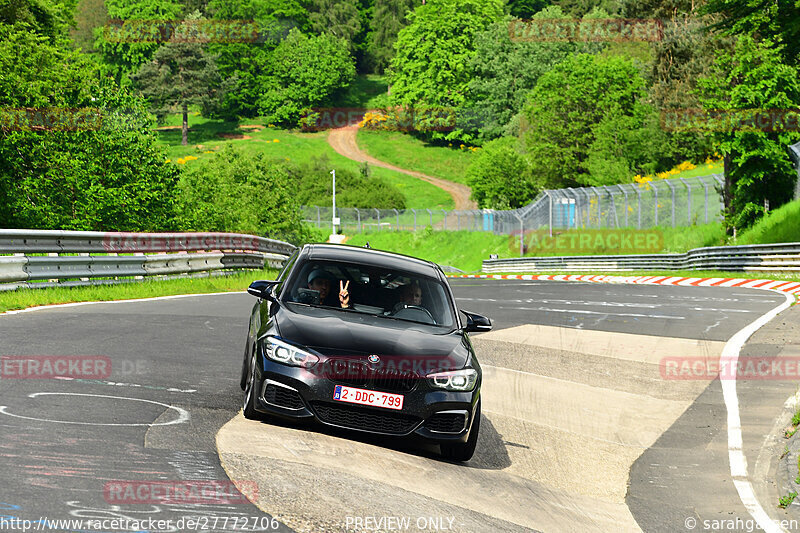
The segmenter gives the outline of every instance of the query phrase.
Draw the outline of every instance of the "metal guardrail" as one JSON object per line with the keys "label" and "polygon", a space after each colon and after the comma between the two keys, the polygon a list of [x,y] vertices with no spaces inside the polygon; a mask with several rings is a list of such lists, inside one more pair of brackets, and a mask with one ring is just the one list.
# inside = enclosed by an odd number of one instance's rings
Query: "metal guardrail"
{"label": "metal guardrail", "polygon": [[503,259],[491,259],[483,261],[483,271],[489,273],[505,272],[574,271],[694,270],[789,272],[800,271],[800,243],[782,243],[757,245],[708,247],[694,249],[682,254],[649,254],[627,255],[582,256],[527,257]]}
{"label": "metal guardrail", "polygon": [[99,279],[136,278],[151,276],[184,275],[203,272],[244,269],[260,269],[268,266],[278,268],[296,248],[288,243],[256,236],[228,233],[110,233],[98,232],[0,229],[0,254],[13,254],[0,256],[0,289],[9,289],[24,286],[52,286],[47,281],[67,281],[70,286],[90,284]]}

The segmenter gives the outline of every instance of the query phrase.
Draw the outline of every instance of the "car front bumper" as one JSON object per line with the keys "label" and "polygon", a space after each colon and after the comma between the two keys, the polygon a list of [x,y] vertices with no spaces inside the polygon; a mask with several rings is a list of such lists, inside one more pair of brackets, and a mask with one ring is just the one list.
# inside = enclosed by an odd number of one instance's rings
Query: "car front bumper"
{"label": "car front bumper", "polygon": [[347,403],[333,400],[334,390],[337,384],[351,385],[316,375],[303,368],[288,366],[262,358],[256,369],[256,411],[287,419],[302,420],[314,420],[324,425],[375,434],[398,436],[415,435],[427,440],[443,443],[467,442],[480,392],[480,378],[473,391],[459,392],[431,389],[424,377],[408,392],[386,391],[404,396],[402,411]]}

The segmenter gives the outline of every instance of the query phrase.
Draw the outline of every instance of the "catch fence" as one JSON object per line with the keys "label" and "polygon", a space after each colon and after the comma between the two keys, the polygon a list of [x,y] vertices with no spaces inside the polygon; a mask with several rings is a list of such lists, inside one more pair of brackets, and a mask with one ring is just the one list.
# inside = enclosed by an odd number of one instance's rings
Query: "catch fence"
{"label": "catch fence", "polygon": [[[646,228],[688,226],[720,220],[723,206],[721,192],[723,175],[715,174],[707,176],[667,179],[607,186],[555,189],[543,190],[532,202],[521,208],[510,210],[383,209],[373,208],[337,208],[338,226],[345,233],[380,231],[415,231],[429,226],[436,230],[459,230],[492,232],[498,234],[512,234],[531,230],[554,229]],[[332,229],[333,211],[331,207],[307,206],[302,208],[304,221],[318,227]]]}

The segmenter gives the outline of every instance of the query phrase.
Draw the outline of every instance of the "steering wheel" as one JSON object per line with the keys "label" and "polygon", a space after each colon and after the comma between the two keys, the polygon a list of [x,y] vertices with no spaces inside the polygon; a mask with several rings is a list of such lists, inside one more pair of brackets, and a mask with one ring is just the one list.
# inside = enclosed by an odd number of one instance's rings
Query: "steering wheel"
{"label": "steering wheel", "polygon": [[430,319],[430,323],[435,324],[436,322],[429,310],[424,307],[420,306],[402,303],[400,303],[395,306],[392,315],[396,316],[401,313],[405,310],[414,310],[423,312],[426,316],[426,317]]}

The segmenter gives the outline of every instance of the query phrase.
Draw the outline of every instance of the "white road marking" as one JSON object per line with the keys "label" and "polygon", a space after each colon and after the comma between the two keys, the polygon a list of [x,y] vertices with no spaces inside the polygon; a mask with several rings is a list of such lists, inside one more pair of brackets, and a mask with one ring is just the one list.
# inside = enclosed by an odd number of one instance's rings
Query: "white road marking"
{"label": "white road marking", "polygon": [[101,426],[123,426],[127,427],[144,426],[159,426],[172,425],[187,422],[190,418],[189,412],[181,408],[155,401],[136,398],[112,396],[80,393],[60,392],[38,392],[27,395],[30,398],[35,398],[39,396],[54,395],[80,396],[134,401],[158,405],[178,412],[178,418],[172,421],[156,423],[104,423],[86,422],[66,421],[31,417],[13,414],[7,411],[8,406],[0,406],[0,413],[16,418],[37,421],[65,424]]}
{"label": "white road marking", "polygon": [[784,310],[791,306],[794,300],[793,296],[785,293],[785,302],[763,315],[730,338],[723,349],[720,366],[729,365],[734,379],[721,380],[724,401],[727,412],[728,450],[731,476],[740,498],[748,512],[756,521],[761,529],[768,532],[781,532],[786,531],[772,520],[758,501],[751,483],[748,478],[748,472],[747,460],[744,454],[741,423],[738,398],[736,390],[736,371],[739,354],[742,347],[755,332]]}
{"label": "white road marking", "polygon": [[584,310],[560,309],[541,307],[502,306],[498,306],[499,309],[505,309],[526,310],[552,312],[576,314],[587,314],[609,316],[622,316],[646,318],[672,319],[677,320],[682,320],[688,318],[683,316],[660,315],[650,314],[624,313],[605,312]]}

